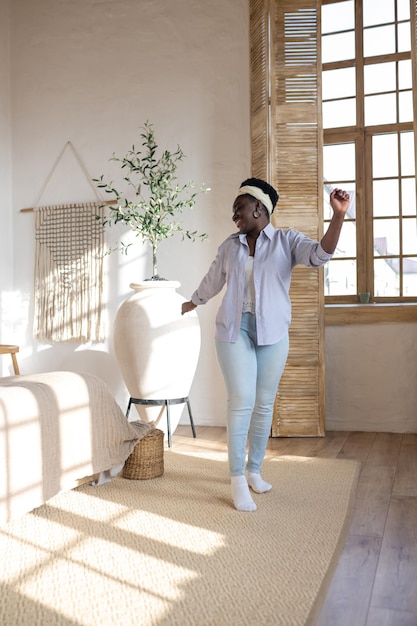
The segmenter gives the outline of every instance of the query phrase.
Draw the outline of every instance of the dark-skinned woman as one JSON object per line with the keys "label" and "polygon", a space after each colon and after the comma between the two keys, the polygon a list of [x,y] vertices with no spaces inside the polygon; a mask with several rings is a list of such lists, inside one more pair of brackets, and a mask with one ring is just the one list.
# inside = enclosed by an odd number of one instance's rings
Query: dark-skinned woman
{"label": "dark-skinned woman", "polygon": [[[260,476],[271,427],[273,408],[278,386],[286,361],[289,347],[288,330],[291,319],[291,307],[289,292],[292,270],[298,264],[316,268],[328,262],[334,253],[349,204],[349,194],[341,189],[334,189],[330,196],[333,217],[325,234],[319,243],[292,229],[286,230],[275,227],[269,222],[278,200],[278,192],[268,183],[255,177],[242,182],[233,205],[232,218],[238,232],[229,236],[219,247],[215,259],[191,299],[182,305],[182,315],[207,302],[226,286],[226,290],[216,318],[215,340],[217,356],[227,390],[227,434],[229,469],[233,504],[238,511],[256,511],[256,505],[249,492],[266,493],[273,487]],[[247,443],[248,456],[245,468]]]}

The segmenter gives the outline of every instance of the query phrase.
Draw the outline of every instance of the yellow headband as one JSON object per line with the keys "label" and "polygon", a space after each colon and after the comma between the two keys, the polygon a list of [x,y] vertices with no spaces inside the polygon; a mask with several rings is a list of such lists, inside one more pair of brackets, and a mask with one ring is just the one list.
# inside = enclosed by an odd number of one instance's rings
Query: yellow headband
{"label": "yellow headband", "polygon": [[238,196],[247,194],[252,196],[261,202],[266,208],[270,216],[272,214],[273,208],[271,200],[269,196],[263,192],[260,188],[253,186],[246,185],[240,188],[238,192]]}

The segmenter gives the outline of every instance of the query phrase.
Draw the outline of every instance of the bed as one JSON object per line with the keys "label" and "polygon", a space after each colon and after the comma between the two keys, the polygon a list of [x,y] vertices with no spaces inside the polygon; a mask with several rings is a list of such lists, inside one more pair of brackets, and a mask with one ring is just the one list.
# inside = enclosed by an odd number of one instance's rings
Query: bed
{"label": "bed", "polygon": [[89,480],[93,480],[107,473],[113,474],[119,471],[139,440],[149,432],[150,426],[139,422],[129,422],[103,380],[90,374],[62,371],[0,378],[0,523],[7,522],[38,507],[62,490],[69,489]]}

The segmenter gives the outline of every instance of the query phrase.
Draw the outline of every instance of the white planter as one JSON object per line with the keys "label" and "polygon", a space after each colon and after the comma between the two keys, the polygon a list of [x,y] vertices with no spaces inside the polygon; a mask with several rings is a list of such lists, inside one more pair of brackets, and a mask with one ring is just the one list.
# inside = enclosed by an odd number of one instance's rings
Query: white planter
{"label": "white planter", "polygon": [[[176,281],[154,281],[150,280],[129,285],[134,291],[121,305],[115,318],[113,338],[116,356],[124,380],[131,398],[158,400],[183,398],[188,396],[196,369],[200,350],[201,338],[199,321],[196,311],[181,316],[181,304],[187,300],[175,291],[181,284]],[[153,423],[167,434],[166,407],[148,407],[138,404],[134,404],[141,420]],[[171,433],[175,431],[185,405],[179,404],[170,406]],[[130,415],[135,415],[133,405]]]}

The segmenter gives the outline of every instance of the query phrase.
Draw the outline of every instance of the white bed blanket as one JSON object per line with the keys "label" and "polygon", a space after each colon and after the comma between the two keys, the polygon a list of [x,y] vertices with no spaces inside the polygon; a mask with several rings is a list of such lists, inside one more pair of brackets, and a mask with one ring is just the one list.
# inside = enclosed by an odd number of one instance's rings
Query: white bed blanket
{"label": "white bed blanket", "polygon": [[0,378],[0,523],[9,521],[41,505],[62,490],[72,488],[83,479],[122,465],[132,451],[137,442],[149,432],[150,426],[139,422],[129,422],[104,382],[93,375],[70,372],[50,372],[25,376],[15,376]]}

